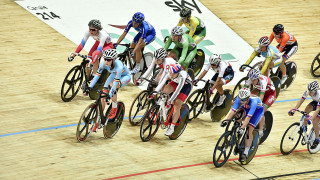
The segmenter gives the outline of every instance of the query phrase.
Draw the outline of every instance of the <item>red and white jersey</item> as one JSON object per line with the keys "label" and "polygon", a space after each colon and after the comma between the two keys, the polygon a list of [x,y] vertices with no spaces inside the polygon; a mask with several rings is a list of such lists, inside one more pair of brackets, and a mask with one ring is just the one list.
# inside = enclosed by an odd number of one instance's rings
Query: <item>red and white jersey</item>
{"label": "red and white jersey", "polygon": [[[320,106],[320,90],[318,90],[313,94],[315,95],[311,96],[312,100],[318,102],[318,106]],[[302,98],[305,99],[308,97],[309,93],[309,92],[310,91],[306,90],[303,95]]]}
{"label": "red and white jersey", "polygon": [[[274,85],[273,84],[273,83],[269,77],[262,75],[261,74],[259,80],[258,78],[258,83],[254,86],[261,92],[274,91],[275,89]],[[249,88],[251,84],[251,80],[247,80],[246,83],[246,84]]]}
{"label": "red and white jersey", "polygon": [[[162,64],[159,65],[160,69],[161,67],[161,71],[160,73],[164,71],[165,70],[163,67],[170,66],[170,64],[176,64],[177,62],[172,58],[168,56],[168,57],[165,58]],[[152,62],[149,66],[146,72],[142,75],[140,79],[148,77],[149,75],[153,70],[156,64],[155,62],[156,60],[157,59],[153,58]],[[161,80],[164,76],[164,74],[168,73],[170,73],[165,71],[166,72],[162,73],[162,75]]]}

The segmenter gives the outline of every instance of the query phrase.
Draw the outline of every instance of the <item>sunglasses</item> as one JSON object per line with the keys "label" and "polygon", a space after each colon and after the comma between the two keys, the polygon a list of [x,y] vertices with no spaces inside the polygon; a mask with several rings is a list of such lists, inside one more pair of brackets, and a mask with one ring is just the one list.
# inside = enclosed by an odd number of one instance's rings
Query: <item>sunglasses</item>
{"label": "sunglasses", "polygon": [[90,31],[96,31],[96,29],[93,29],[89,28]]}
{"label": "sunglasses", "polygon": [[104,60],[109,62],[113,60],[112,59],[108,59],[104,58]]}

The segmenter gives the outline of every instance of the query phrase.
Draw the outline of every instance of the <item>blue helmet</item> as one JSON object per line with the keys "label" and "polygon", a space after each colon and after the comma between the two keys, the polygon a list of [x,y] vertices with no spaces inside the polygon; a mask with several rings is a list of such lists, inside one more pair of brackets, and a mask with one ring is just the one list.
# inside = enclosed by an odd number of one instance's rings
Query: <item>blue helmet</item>
{"label": "blue helmet", "polygon": [[132,18],[132,20],[136,22],[137,23],[142,23],[144,21],[144,17],[145,18],[143,13],[138,12],[134,14]]}

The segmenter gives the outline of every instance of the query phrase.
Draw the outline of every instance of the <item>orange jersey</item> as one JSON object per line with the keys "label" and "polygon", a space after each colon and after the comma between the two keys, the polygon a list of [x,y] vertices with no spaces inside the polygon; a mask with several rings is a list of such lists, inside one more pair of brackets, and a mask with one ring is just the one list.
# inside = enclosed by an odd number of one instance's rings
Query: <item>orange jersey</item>
{"label": "orange jersey", "polygon": [[279,43],[279,47],[278,48],[281,53],[286,45],[290,45],[296,42],[296,40],[294,36],[287,31],[283,31],[283,32],[280,37],[281,38],[276,38],[275,37],[274,32],[271,33],[270,38],[270,45],[274,38],[277,39],[275,40]]}

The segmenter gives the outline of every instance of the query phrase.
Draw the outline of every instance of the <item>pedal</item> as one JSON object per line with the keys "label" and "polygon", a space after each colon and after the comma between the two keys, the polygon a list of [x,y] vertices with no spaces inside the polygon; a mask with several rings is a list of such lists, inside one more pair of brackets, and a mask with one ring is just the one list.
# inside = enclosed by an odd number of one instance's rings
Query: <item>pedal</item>
{"label": "pedal", "polygon": [[306,145],[306,143],[305,138],[302,138],[301,143],[302,145]]}

